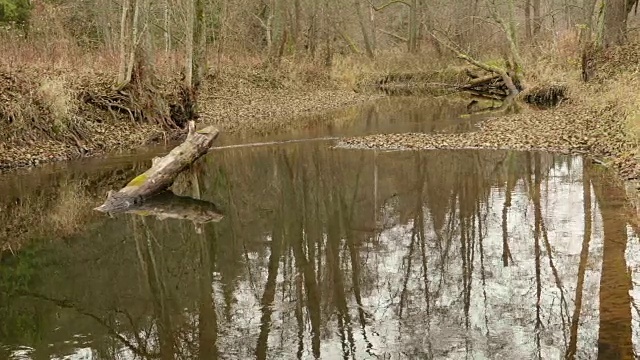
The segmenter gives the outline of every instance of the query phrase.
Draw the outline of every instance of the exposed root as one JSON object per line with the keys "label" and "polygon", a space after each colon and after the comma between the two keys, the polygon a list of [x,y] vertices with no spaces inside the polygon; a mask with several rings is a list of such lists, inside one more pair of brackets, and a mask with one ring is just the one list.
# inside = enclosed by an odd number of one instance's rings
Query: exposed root
{"label": "exposed root", "polygon": [[[190,92],[183,90],[178,81],[167,82],[163,81],[147,82],[145,86],[133,79],[131,83],[119,89],[112,88],[112,77],[108,74],[92,73],[70,74],[65,72],[27,68],[0,68],[0,165],[0,169],[37,164],[55,160],[76,158],[96,154],[108,149],[122,149],[130,147],[136,143],[140,146],[159,138],[161,133],[172,138],[184,128],[188,120],[195,118],[195,96]],[[150,85],[153,83],[160,84],[162,88]],[[122,138],[126,132],[127,138]]]}
{"label": "exposed root", "polygon": [[195,117],[195,112],[193,108],[193,97],[189,94],[185,95],[186,90],[180,89],[177,95],[170,95],[152,87],[142,88],[133,83],[127,85],[120,89],[114,89],[106,86],[98,91],[83,91],[80,96],[82,102],[108,112],[116,120],[120,120],[124,117],[132,122],[137,122],[155,124],[167,129],[183,129],[187,121]]}

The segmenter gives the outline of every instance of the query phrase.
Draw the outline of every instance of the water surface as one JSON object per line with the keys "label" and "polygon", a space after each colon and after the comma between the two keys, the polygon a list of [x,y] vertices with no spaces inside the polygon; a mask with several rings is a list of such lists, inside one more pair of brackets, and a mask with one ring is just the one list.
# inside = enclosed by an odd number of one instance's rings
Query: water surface
{"label": "water surface", "polygon": [[[103,200],[107,189],[117,188],[149,165],[147,156],[76,163],[0,178],[3,256],[0,260],[0,358],[23,359],[249,359],[370,359],[486,359],[633,359],[640,351],[640,243],[624,201],[624,192],[605,171],[580,158],[538,153],[495,151],[449,151],[391,152],[333,149],[330,142],[304,142],[257,147],[226,148],[213,151],[180,177],[172,190],[177,194],[214,202],[225,216],[220,222],[199,223],[123,213],[112,218],[90,211]],[[275,135],[270,139],[292,139],[297,137],[353,135],[370,131],[458,131],[466,125],[454,106],[412,121],[403,99],[371,110],[366,106],[328,127]],[[372,128],[363,123],[368,111],[382,120]],[[416,114],[430,110],[423,105]]]}

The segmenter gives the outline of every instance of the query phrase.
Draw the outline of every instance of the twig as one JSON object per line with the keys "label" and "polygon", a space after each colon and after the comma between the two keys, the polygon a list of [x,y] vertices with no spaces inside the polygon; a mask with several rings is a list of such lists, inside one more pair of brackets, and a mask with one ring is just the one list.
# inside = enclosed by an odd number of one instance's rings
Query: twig
{"label": "twig", "polygon": [[375,30],[377,30],[381,32],[394,38],[404,42],[408,42],[408,39],[396,34],[390,32],[379,28]]}
{"label": "twig", "polygon": [[403,0],[392,0],[387,3],[379,7],[376,7],[371,0],[369,2],[372,8],[376,11],[380,11],[389,6],[397,3],[405,5],[409,7],[413,7],[409,3]]}

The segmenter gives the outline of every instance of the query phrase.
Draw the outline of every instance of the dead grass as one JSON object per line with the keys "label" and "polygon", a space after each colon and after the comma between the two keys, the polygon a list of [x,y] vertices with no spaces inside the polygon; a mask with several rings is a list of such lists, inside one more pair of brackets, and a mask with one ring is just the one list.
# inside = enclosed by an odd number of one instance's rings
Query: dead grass
{"label": "dead grass", "polygon": [[636,155],[640,155],[640,151],[637,150],[640,145],[640,94],[637,90],[640,85],[640,81],[636,78],[629,76],[623,73],[620,79],[612,80],[603,85],[594,97],[598,101],[613,105],[617,108],[621,109],[621,112],[625,118],[625,126],[629,141],[635,145],[636,149]]}
{"label": "dead grass", "polygon": [[451,59],[447,57],[441,57],[436,54],[429,54],[425,53],[415,54],[407,54],[406,51],[396,50],[381,52],[377,54],[375,59],[370,59],[364,56],[344,55],[338,55],[334,58],[334,62],[331,71],[331,75],[342,87],[350,89],[355,89],[364,84],[369,84],[373,83],[379,79],[390,74],[409,73],[431,73],[435,74],[440,73],[446,73],[446,69],[450,68]]}
{"label": "dead grass", "polygon": [[57,77],[53,78],[46,78],[42,79],[40,87],[38,89],[38,96],[43,100],[44,104],[48,107],[52,117],[53,125],[53,131],[57,133],[61,132],[68,128],[70,123],[77,113],[78,102],[74,93],[70,88],[67,81],[62,77]]}

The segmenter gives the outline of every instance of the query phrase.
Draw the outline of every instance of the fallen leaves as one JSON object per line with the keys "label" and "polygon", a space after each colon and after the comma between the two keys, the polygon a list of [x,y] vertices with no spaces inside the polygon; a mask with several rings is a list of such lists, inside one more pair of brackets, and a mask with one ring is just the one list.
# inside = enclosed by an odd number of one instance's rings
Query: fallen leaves
{"label": "fallen leaves", "polygon": [[528,111],[523,113],[493,118],[483,123],[476,132],[457,134],[430,134],[420,133],[381,135],[348,138],[341,141],[339,146],[353,148],[402,149],[406,150],[421,149],[477,149],[538,150],[578,154],[586,154],[607,159],[616,167],[621,175],[627,180],[640,178],[640,167],[637,156],[638,152],[633,137],[625,132],[624,119],[615,108],[587,107],[583,104],[565,104],[553,110],[541,111]]}

